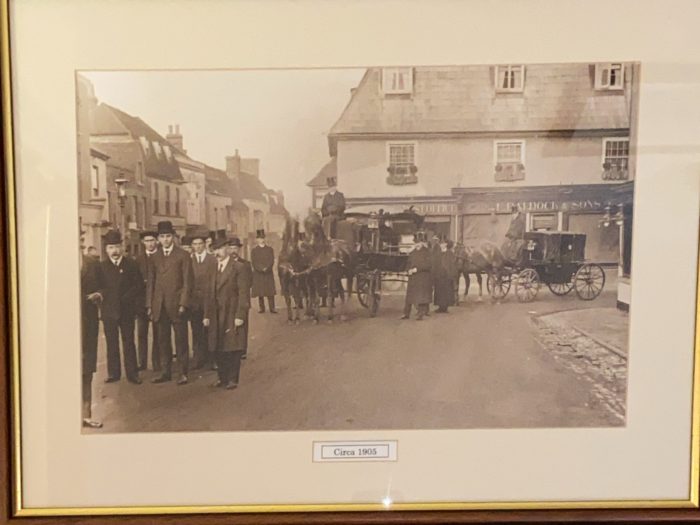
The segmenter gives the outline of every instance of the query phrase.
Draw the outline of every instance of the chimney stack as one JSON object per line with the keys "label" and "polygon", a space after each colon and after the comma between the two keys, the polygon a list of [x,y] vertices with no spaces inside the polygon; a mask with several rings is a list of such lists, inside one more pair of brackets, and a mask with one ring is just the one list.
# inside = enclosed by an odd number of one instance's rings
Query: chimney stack
{"label": "chimney stack", "polygon": [[248,173],[259,179],[259,172],[260,160],[256,158],[241,158],[241,168],[240,166],[241,171]]}
{"label": "chimney stack", "polygon": [[238,180],[241,172],[241,156],[240,158],[237,148],[235,151],[235,155],[226,157],[226,173],[229,178],[236,181]]}
{"label": "chimney stack", "polygon": [[166,136],[166,140],[174,146],[185,153],[187,152],[184,148],[183,137],[180,133],[179,123],[174,126],[172,125],[168,125],[168,133]]}

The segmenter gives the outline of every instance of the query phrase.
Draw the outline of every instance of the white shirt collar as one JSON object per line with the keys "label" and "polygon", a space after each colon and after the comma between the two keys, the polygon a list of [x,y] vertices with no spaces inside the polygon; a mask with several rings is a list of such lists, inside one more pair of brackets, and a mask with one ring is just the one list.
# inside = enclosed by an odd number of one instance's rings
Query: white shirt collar
{"label": "white shirt collar", "polygon": [[171,247],[167,249],[165,248],[163,248],[163,253],[165,256],[169,256],[172,251],[173,251],[174,247],[174,245],[171,245]]}
{"label": "white shirt collar", "polygon": [[223,271],[226,268],[230,258],[230,256],[228,256],[224,259],[219,261],[218,264],[218,269],[219,271]]}
{"label": "white shirt collar", "polygon": [[150,251],[146,250],[146,255],[149,256],[153,255],[158,252],[157,248],[152,251]]}
{"label": "white shirt collar", "polygon": [[114,259],[110,259],[112,263],[116,266],[118,266],[121,264],[123,257],[124,256],[120,256],[116,261]]}

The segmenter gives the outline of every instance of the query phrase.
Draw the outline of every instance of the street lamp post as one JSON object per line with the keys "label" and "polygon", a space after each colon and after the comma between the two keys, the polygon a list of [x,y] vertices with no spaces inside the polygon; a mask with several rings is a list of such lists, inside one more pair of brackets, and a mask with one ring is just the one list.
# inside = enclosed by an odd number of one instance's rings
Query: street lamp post
{"label": "street lamp post", "polygon": [[125,211],[126,199],[126,187],[128,180],[124,178],[118,178],[114,181],[118,189],[117,190],[118,204],[120,208],[120,219],[118,229],[122,232],[122,236],[126,236],[126,223],[124,209]]}

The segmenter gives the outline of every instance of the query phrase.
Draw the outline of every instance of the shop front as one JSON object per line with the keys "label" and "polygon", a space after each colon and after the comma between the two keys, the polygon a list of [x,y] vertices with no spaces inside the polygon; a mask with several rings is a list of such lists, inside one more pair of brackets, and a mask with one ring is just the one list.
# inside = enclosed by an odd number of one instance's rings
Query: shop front
{"label": "shop front", "polygon": [[452,193],[459,198],[460,205],[457,237],[467,244],[472,244],[478,240],[489,240],[499,244],[503,241],[510,222],[511,210],[515,206],[526,214],[526,226],[528,231],[566,231],[586,234],[586,259],[603,264],[617,265],[620,260],[620,235],[619,226],[608,218],[616,212],[619,199],[615,184],[598,184],[592,185],[527,187],[521,188],[455,188]]}

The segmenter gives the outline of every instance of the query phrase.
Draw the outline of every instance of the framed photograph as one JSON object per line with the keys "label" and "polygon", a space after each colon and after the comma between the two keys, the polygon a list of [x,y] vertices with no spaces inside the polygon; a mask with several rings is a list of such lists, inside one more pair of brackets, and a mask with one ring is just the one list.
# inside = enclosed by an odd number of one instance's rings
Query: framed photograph
{"label": "framed photograph", "polygon": [[684,520],[697,518],[700,474],[700,367],[697,325],[700,216],[700,65],[696,23],[700,4],[690,0],[355,1],[151,0],[147,2],[68,0],[2,0],[2,29],[4,353],[0,366],[3,418],[2,518],[11,523],[101,523],[111,521],[207,523]]}

